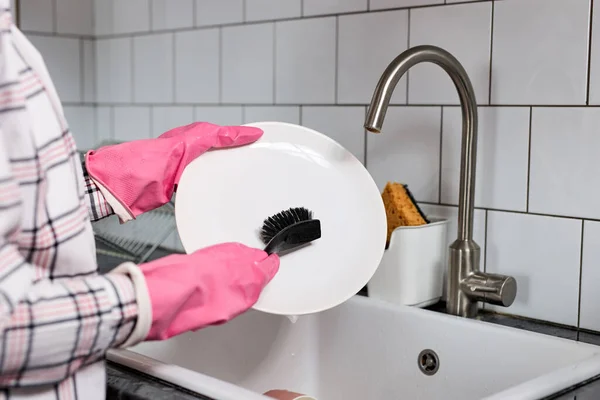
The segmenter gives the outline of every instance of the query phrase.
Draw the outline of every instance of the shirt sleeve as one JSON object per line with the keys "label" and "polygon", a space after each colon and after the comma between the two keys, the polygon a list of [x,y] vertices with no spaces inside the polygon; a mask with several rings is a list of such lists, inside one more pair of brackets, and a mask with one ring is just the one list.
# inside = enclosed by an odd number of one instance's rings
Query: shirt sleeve
{"label": "shirt sleeve", "polygon": [[96,184],[89,175],[85,166],[85,163],[82,163],[82,167],[84,176],[85,188],[85,199],[91,221],[97,221],[114,214],[114,210],[101,192]]}
{"label": "shirt sleeve", "polygon": [[0,130],[0,387],[28,387],[57,382],[74,373],[80,368],[101,358],[109,348],[134,344],[142,339],[149,328],[148,321],[138,325],[139,298],[148,294],[141,291],[143,284],[135,284],[143,279],[137,266],[124,264],[108,275],[57,279],[35,279],[35,265],[28,262],[19,250],[17,241],[22,215],[23,199],[18,182],[14,179],[3,135]]}

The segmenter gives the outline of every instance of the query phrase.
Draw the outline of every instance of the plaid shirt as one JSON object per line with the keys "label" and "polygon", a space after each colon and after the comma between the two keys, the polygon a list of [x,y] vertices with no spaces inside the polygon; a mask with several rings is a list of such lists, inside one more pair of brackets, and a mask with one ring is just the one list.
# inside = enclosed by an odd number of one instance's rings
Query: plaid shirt
{"label": "plaid shirt", "polygon": [[112,214],[113,210],[84,171],[55,90],[40,54],[13,24],[8,0],[0,0],[0,398],[73,399],[105,399],[104,355],[108,349],[131,344],[138,318],[135,280],[122,271],[104,275],[98,275],[94,238],[90,220],[96,220]]}

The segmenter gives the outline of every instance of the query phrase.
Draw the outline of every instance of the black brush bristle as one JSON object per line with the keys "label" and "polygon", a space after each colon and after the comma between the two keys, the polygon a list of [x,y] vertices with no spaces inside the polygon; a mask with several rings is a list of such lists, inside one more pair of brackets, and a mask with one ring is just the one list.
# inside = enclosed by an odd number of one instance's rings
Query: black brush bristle
{"label": "black brush bristle", "polygon": [[287,227],[298,222],[310,220],[313,218],[313,212],[303,207],[295,207],[280,212],[264,220],[260,235],[261,239],[265,245],[269,243],[273,237]]}

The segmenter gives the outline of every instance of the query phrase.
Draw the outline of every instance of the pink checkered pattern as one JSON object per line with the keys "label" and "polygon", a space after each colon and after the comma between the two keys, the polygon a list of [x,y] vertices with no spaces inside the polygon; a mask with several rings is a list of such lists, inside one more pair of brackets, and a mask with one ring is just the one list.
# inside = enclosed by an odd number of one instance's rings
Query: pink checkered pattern
{"label": "pink checkered pattern", "polygon": [[105,399],[104,353],[109,349],[123,344],[133,331],[138,313],[133,284],[126,275],[98,275],[94,240],[91,222],[114,213],[81,164],[73,138],[64,117],[53,86],[39,54],[28,42],[23,43],[21,34],[13,24],[8,0],[0,0],[0,128],[0,399],[20,398],[53,399]]}

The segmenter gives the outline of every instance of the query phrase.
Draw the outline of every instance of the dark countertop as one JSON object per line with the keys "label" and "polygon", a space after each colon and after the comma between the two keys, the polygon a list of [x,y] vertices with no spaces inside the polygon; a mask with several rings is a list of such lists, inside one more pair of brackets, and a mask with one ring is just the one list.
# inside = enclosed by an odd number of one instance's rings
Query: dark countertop
{"label": "dark countertop", "polygon": [[[112,400],[215,400],[192,392],[115,363],[107,361],[107,399]],[[570,327],[559,325],[482,310],[477,319],[488,322],[515,328],[541,333],[592,344],[600,345],[600,334]],[[600,375],[588,381],[543,399],[544,400],[585,400],[600,399]],[[98,258],[100,272],[107,272],[121,263],[123,259],[117,257],[99,253]],[[442,302],[427,308],[434,311],[444,312],[445,307]],[[170,253],[160,249],[153,254],[152,259],[158,258]],[[368,295],[367,290],[363,289],[357,294],[362,295]],[[103,246],[98,244],[99,249],[102,250]]]}

